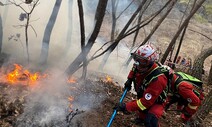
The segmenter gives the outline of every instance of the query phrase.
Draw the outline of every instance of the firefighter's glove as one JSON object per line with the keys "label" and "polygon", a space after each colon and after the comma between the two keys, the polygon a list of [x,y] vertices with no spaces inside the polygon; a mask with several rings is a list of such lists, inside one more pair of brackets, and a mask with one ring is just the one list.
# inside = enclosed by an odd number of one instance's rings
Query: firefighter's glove
{"label": "firefighter's glove", "polygon": [[131,87],[132,81],[132,79],[128,79],[125,83],[124,85],[124,89],[127,89],[127,91],[130,91],[132,86]]}
{"label": "firefighter's glove", "polygon": [[126,104],[124,103],[117,103],[113,109],[119,111],[121,111],[125,114],[129,114],[129,113],[126,109]]}

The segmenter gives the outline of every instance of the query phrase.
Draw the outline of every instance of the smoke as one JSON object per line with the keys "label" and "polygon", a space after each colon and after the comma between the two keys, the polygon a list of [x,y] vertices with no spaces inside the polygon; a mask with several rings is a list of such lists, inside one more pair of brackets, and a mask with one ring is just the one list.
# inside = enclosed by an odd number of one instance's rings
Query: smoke
{"label": "smoke", "polygon": [[[24,111],[18,118],[16,127],[20,127],[27,126],[27,127],[52,125],[57,126],[63,126],[67,124],[65,121],[70,109],[70,103],[72,106],[72,110],[77,109],[87,111],[99,105],[105,97],[102,93],[93,93],[91,86],[92,86],[92,82],[74,84],[76,89],[70,89],[70,85],[66,83],[67,77],[63,75],[64,71],[73,60],[81,51],[80,42],[79,20],[78,15],[78,10],[76,1],[73,2],[73,25],[71,43],[70,51],[65,56],[64,51],[67,39],[68,15],[67,11],[68,9],[67,5],[68,1],[67,0],[62,2],[58,16],[51,36],[48,59],[50,78],[40,81],[38,85],[30,90],[30,94],[28,95],[25,103],[24,104]],[[3,52],[10,54],[10,58],[9,63],[25,63],[22,61],[26,61],[26,52],[24,32],[24,28],[19,26],[24,24],[24,21],[21,22],[17,19],[22,12],[19,8],[10,6],[8,9],[7,19],[3,31],[4,35],[3,40]],[[31,29],[29,29],[29,38],[30,64],[31,67],[36,67],[36,69],[43,68],[36,65],[40,55],[44,30],[55,2],[44,1],[40,1],[40,4],[37,6],[32,14],[30,23],[36,31],[36,33]],[[122,73],[122,68],[120,68],[128,55],[129,49],[123,44],[119,45],[120,51],[112,53],[102,73],[107,73],[117,77],[124,77],[122,82],[125,80],[127,73]],[[98,1],[88,1],[84,0],[85,22],[86,38],[87,40],[93,29],[95,10],[95,5],[97,5]],[[89,56],[91,55],[105,43],[106,36],[101,35],[97,40]],[[98,65],[101,61],[101,57],[93,61],[88,66],[89,70],[93,70],[98,71]],[[68,98],[71,96],[75,99],[71,103]],[[15,39],[17,34],[21,36]],[[9,40],[9,36],[14,38]]]}
{"label": "smoke", "polygon": [[[20,127],[49,126],[59,127],[60,126],[68,126],[72,121],[66,121],[71,111],[79,110],[80,111],[88,111],[100,105],[102,100],[104,100],[105,96],[103,93],[96,93],[92,91],[96,85],[90,82],[83,82],[77,81],[74,83],[67,83],[67,77],[61,71],[56,69],[52,69],[52,70],[48,72],[49,76],[48,78],[38,81],[36,85],[29,87],[22,87],[20,86],[14,88],[20,88],[17,90],[9,89],[5,92],[8,96],[8,101],[13,101],[17,98],[24,98],[25,102],[24,103],[24,110],[22,114],[18,118],[15,126]],[[73,100],[69,100],[69,98],[73,98]],[[102,88],[97,88],[100,89]]]}
{"label": "smoke", "polygon": [[70,103],[68,99],[70,92],[67,83],[66,83],[64,78],[60,76],[59,78],[58,74],[61,72],[53,71],[50,79],[46,79],[42,81],[41,81],[34,87],[30,89],[30,92],[26,99],[26,102],[24,107],[24,111],[18,119],[17,121],[17,125],[18,127],[29,126],[27,127],[34,126],[43,126],[52,124],[56,125],[59,123],[64,123],[65,120],[67,115],[67,111],[69,110],[69,105]]}
{"label": "smoke", "polygon": [[[72,34],[70,40],[70,49],[64,56],[64,51],[67,47],[67,33],[69,25],[68,19],[68,7],[67,5],[69,0],[63,0],[61,5],[56,22],[51,35],[48,60],[49,71],[48,74],[52,74],[50,78],[40,81],[36,87],[30,89],[30,94],[26,96],[26,101],[24,104],[24,111],[18,118],[16,127],[52,126],[65,126],[68,124],[66,120],[67,115],[70,113],[70,105],[72,106],[72,110],[78,109],[84,111],[88,111],[100,105],[105,97],[103,93],[95,93],[91,90],[94,90],[92,82],[81,82],[70,84],[67,83],[67,77],[62,74],[68,66],[76,57],[81,52],[80,39],[80,31],[77,2],[73,0],[72,13]],[[3,7],[1,8],[0,14],[4,13],[3,24],[3,52],[10,54],[10,58],[9,63],[23,63],[26,59],[26,52],[24,32],[24,28],[19,26],[24,25],[24,21],[20,22],[18,19],[20,14],[24,12],[20,10],[21,9],[14,6],[7,6],[7,8]],[[34,67],[38,70],[42,70],[41,66],[36,66],[41,52],[42,40],[46,25],[51,14],[55,1],[40,0],[40,4],[35,9],[32,14],[30,24],[34,29],[29,28],[29,39],[30,63],[30,67]],[[118,46],[110,56],[103,70],[99,70],[98,66],[102,60],[103,56],[90,62],[88,66],[88,73],[96,72],[97,71],[111,75],[121,86],[125,82],[132,63],[130,64],[128,68],[123,68],[123,64],[129,56],[129,48],[132,41],[132,37],[123,39]],[[111,14],[111,1],[109,1],[107,9],[107,15],[99,35],[88,57],[91,57],[103,44],[109,40],[111,28],[111,19],[107,17]],[[83,0],[86,40],[88,39],[93,29],[94,25],[95,8],[98,2],[97,0]],[[116,32],[119,33],[128,20],[131,15],[134,11],[136,5],[133,5],[119,18]],[[120,0],[117,10],[117,14],[121,13],[129,4],[132,1],[126,0]],[[14,92],[9,96],[11,100],[20,96],[19,92]],[[157,3],[157,8],[148,11],[147,13],[150,14],[155,10],[156,10],[160,7]],[[73,97],[75,99],[70,103],[69,97]],[[80,77],[80,70],[75,75]],[[152,37],[151,41],[159,40]],[[167,29],[168,33],[172,32],[168,29]],[[148,33],[151,29],[147,29]],[[169,38],[166,38],[168,43]],[[12,93],[12,90],[7,92]],[[102,48],[106,50],[106,47]]]}

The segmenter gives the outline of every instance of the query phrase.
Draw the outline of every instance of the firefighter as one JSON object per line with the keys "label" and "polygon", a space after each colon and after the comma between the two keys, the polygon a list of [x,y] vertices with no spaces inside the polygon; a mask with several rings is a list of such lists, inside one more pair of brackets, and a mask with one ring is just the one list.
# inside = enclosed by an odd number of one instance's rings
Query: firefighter
{"label": "firefighter", "polygon": [[181,118],[185,124],[186,123],[189,122],[198,109],[198,108],[201,104],[202,100],[204,99],[204,95],[201,81],[187,74],[180,72],[175,72],[169,67],[162,65],[167,68],[169,68],[168,69],[172,75],[172,78],[170,90],[169,94],[168,99],[166,106],[166,111],[169,107],[169,106],[175,103],[177,103],[177,111],[180,112],[181,112]]}
{"label": "firefighter", "polygon": [[167,84],[168,80],[166,76],[163,74],[159,68],[159,65],[155,62],[157,61],[159,56],[155,49],[152,45],[148,44],[142,46],[135,52],[131,54],[135,62],[133,65],[132,70],[129,72],[128,79],[125,84],[125,89],[131,90],[132,85],[131,85],[133,81],[135,91],[137,94],[137,99],[135,100],[130,101],[126,103],[118,103],[114,108],[118,111],[123,111],[124,113],[129,112],[137,112],[138,116],[137,120],[143,121],[145,126],[148,127],[158,127],[159,125],[158,119],[162,116],[165,106],[166,100]]}

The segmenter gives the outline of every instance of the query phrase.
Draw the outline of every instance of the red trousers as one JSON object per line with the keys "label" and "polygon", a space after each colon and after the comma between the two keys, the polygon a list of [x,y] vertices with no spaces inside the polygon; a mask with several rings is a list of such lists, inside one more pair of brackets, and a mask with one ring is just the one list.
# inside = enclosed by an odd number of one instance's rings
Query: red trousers
{"label": "red trousers", "polygon": [[[145,120],[145,119],[147,115],[147,113],[151,113],[152,114],[158,119],[162,116],[165,106],[165,104],[155,104],[151,106],[148,110],[149,111],[140,111],[139,110],[138,115],[141,120]],[[160,126],[159,123],[160,122],[157,123],[158,127]]]}

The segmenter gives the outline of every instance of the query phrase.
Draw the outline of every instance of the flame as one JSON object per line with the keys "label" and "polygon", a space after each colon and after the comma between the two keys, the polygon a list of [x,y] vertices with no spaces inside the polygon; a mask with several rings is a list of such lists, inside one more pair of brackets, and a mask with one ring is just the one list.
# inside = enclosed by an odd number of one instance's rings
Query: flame
{"label": "flame", "polygon": [[[14,64],[14,69],[8,73],[6,73],[6,75],[2,76],[5,78],[8,83],[13,84],[19,84],[17,83],[24,85],[25,81],[26,82],[28,86],[34,86],[34,84],[36,84],[39,79],[49,78],[50,76],[47,74],[42,74],[42,75],[38,72],[33,73],[28,70],[24,69],[21,65],[17,64]],[[70,104],[69,105],[69,109],[71,113],[73,110],[73,106],[72,102],[74,101],[74,97],[70,96],[69,95],[68,100]],[[66,81],[69,83],[75,83],[77,82],[76,78],[72,77],[71,77]],[[77,89],[74,87],[72,87],[72,89]]]}
{"label": "flame", "polygon": [[17,64],[14,64],[14,70],[8,73],[6,76],[7,81],[12,84],[15,84],[22,81],[27,81],[27,84],[31,85],[36,83],[37,80],[41,78],[46,78],[47,76],[47,74],[41,75],[37,72],[36,73],[32,73],[28,70],[24,70],[22,66]]}
{"label": "flame", "polygon": [[112,78],[108,75],[106,75],[106,81],[108,82],[112,82]]}
{"label": "flame", "polygon": [[75,97],[69,96],[68,99],[70,103],[69,108],[70,108],[70,112],[73,111],[73,109],[72,111],[73,105],[71,103],[73,102],[74,98]]}
{"label": "flame", "polygon": [[69,83],[76,83],[77,82],[76,78],[72,77],[71,77],[66,81]]}

